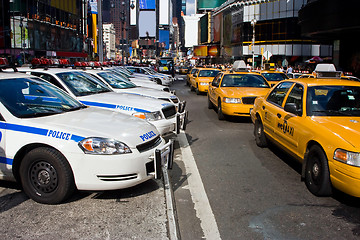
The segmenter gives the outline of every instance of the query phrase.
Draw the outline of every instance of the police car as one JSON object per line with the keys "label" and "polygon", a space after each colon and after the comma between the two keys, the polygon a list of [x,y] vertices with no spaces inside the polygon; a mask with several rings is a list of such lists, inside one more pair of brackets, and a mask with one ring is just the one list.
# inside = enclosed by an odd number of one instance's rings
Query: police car
{"label": "police car", "polygon": [[161,135],[180,131],[181,119],[177,112],[176,106],[172,103],[165,101],[148,97],[131,94],[121,94],[114,92],[98,79],[80,70],[57,68],[19,68],[18,71],[26,73],[40,77],[64,90],[72,96],[76,98],[85,105],[99,107],[109,109],[120,112],[146,120],[152,123],[157,128]]}
{"label": "police car", "polygon": [[85,106],[58,88],[36,77],[19,73],[0,73],[0,179],[21,182],[25,193],[35,201],[48,204],[57,204],[67,199],[75,189],[93,191],[112,190],[131,187],[140,183],[161,175],[161,165],[168,166],[172,165],[173,146],[172,140],[166,143],[154,126],[146,121],[117,112]]}
{"label": "police car", "polygon": [[124,93],[134,94],[142,96],[152,97],[174,103],[178,107],[180,102],[177,96],[168,92],[162,91],[144,87],[140,87],[129,81],[124,80],[120,76],[113,72],[108,70],[84,70],[88,73],[91,74],[101,80],[110,88],[115,92]]}
{"label": "police car", "polygon": [[144,67],[130,66],[125,67],[132,72],[153,77],[157,79],[157,83],[163,85],[169,85],[174,81],[172,77],[168,75],[166,75],[160,74],[155,72],[155,73]]}
{"label": "police car", "polygon": [[117,67],[112,67],[110,68],[106,68],[104,69],[109,70],[118,74],[123,78],[126,80],[130,81],[139,86],[146,87],[163,91],[175,93],[175,91],[171,91],[169,87],[160,85],[155,82],[150,78],[143,78],[136,76],[129,71],[125,68]]}

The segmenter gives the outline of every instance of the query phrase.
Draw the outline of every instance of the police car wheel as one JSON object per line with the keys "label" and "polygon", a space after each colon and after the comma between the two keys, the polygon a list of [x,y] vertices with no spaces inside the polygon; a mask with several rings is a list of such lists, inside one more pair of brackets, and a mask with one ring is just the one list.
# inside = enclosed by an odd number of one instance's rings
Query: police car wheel
{"label": "police car wheel", "polygon": [[221,102],[221,100],[219,100],[218,103],[218,111],[217,112],[219,121],[220,120],[225,120],[225,116],[222,111]]}
{"label": "police car wheel", "polygon": [[331,184],[327,158],[324,152],[320,146],[315,145],[311,147],[307,156],[305,172],[305,183],[309,191],[316,196],[330,196],[332,193],[332,188]]}
{"label": "police car wheel", "polygon": [[266,145],[268,145],[266,136],[264,132],[263,125],[261,121],[262,120],[256,119],[255,122],[254,129],[254,133],[255,139],[257,146],[261,147],[263,148],[268,146]]}
{"label": "police car wheel", "polygon": [[213,109],[213,104],[210,99],[209,96],[209,94],[207,98],[208,98],[208,109]]}
{"label": "police car wheel", "polygon": [[30,198],[39,203],[52,204],[56,204],[62,202],[72,194],[75,188],[72,171],[65,157],[61,153],[51,148],[41,147],[32,150],[25,156],[20,166],[20,176],[22,185],[25,192]]}
{"label": "police car wheel", "polygon": [[162,83],[160,79],[158,79],[156,80],[157,84],[161,85]]}

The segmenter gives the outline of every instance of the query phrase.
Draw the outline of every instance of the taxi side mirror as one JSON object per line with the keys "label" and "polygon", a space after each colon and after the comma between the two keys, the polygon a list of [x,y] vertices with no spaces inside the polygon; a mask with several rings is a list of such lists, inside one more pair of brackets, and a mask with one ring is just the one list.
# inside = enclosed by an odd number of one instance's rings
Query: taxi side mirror
{"label": "taxi side mirror", "polygon": [[302,113],[301,109],[298,109],[295,103],[286,103],[284,107],[284,110],[287,112],[292,113],[298,116],[302,115]]}

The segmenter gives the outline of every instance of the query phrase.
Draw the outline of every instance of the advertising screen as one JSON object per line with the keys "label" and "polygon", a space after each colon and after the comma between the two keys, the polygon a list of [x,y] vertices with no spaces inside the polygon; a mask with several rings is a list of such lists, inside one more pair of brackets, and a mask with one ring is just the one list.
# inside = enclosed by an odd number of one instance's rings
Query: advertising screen
{"label": "advertising screen", "polygon": [[156,36],[156,12],[154,11],[140,11],[139,14],[139,36],[142,37],[146,37],[148,32],[148,36],[150,37],[152,37]]}
{"label": "advertising screen", "polygon": [[156,7],[155,0],[139,0],[139,8],[142,9],[155,9]]}
{"label": "advertising screen", "polygon": [[228,0],[198,0],[198,3],[197,8],[200,10],[208,9],[212,9],[218,7],[222,4]]}
{"label": "advertising screen", "polygon": [[207,56],[207,46],[194,46],[194,56],[200,57],[203,56],[201,57]]}

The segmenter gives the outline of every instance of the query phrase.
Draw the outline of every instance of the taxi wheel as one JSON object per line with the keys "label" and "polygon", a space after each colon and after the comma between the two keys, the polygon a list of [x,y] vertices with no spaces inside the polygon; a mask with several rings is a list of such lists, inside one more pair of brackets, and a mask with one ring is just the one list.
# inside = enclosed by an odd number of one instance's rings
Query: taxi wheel
{"label": "taxi wheel", "polygon": [[190,90],[192,91],[196,90],[195,89],[191,83],[190,85]]}
{"label": "taxi wheel", "polygon": [[212,102],[211,101],[209,97],[209,95],[207,96],[208,100],[208,109],[213,109],[213,107],[214,107]]}
{"label": "taxi wheel", "polygon": [[48,204],[56,204],[62,202],[71,195],[75,188],[72,171],[65,157],[57,151],[51,148],[41,147],[32,150],[25,156],[20,166],[20,176],[22,185],[25,193],[36,202]]}
{"label": "taxi wheel", "polygon": [[332,194],[332,188],[331,184],[327,158],[321,147],[317,145],[315,145],[310,148],[307,159],[306,163],[305,180],[306,185],[309,191],[316,196],[328,196]]}
{"label": "taxi wheel", "polygon": [[197,95],[201,95],[200,94],[199,88],[197,83],[197,85],[195,91]]}
{"label": "taxi wheel", "polygon": [[220,120],[225,120],[225,116],[222,111],[221,102],[221,100],[219,100],[218,103],[218,107],[217,112],[219,121]]}
{"label": "taxi wheel", "polygon": [[263,125],[261,121],[262,120],[257,119],[255,120],[254,131],[255,139],[257,146],[261,147],[263,148],[268,146],[267,139],[265,135]]}

